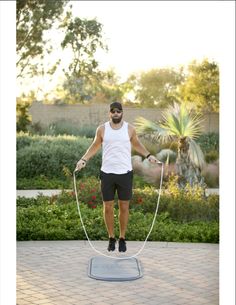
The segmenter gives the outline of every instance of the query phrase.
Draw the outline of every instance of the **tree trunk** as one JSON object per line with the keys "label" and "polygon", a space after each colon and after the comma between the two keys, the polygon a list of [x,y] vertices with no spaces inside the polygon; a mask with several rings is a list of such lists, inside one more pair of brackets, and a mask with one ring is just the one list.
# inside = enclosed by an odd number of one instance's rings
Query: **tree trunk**
{"label": "tree trunk", "polygon": [[187,137],[182,137],[179,139],[178,146],[178,154],[176,162],[177,171],[178,179],[178,183],[180,188],[184,188],[185,187],[187,183],[191,186],[197,185],[202,186],[203,186],[203,178],[201,175],[200,169],[195,166],[194,165],[190,160],[188,152],[189,148],[189,145]]}

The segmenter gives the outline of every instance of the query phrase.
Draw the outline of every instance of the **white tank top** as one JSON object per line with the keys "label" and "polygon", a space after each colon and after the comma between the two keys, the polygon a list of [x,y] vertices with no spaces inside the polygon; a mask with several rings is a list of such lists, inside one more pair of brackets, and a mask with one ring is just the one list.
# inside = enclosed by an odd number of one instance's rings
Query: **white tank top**
{"label": "white tank top", "polygon": [[128,172],[132,170],[131,155],[131,146],[130,139],[128,131],[128,123],[124,121],[122,127],[118,129],[114,129],[110,126],[110,122],[105,122],[105,128],[103,141],[102,146],[103,150],[102,157],[102,165],[101,170],[106,173],[123,174]]}

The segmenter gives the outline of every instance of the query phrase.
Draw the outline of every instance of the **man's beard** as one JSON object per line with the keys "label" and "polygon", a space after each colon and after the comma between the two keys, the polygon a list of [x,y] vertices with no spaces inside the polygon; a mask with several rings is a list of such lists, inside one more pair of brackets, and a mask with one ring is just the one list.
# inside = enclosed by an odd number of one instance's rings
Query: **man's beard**
{"label": "man's beard", "polygon": [[123,115],[120,115],[122,116],[115,118],[116,117],[112,117],[112,122],[115,124],[119,124],[121,122],[122,118]]}

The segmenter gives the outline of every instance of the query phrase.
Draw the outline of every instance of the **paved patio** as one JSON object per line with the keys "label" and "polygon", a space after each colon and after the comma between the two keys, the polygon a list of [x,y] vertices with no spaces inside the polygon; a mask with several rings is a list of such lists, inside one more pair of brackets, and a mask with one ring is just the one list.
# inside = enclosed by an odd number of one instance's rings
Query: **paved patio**
{"label": "paved patio", "polygon": [[[118,282],[108,282],[91,279],[87,275],[88,262],[91,257],[98,255],[90,247],[87,241],[30,241],[26,242],[17,242],[17,305],[41,305],[68,305],[72,304],[77,305],[114,305],[118,304],[127,305],[139,304],[156,305],[214,305],[219,304],[219,244],[185,243],[148,242],[142,254],[138,257],[141,264],[144,276],[134,281]],[[142,242],[127,242],[128,248],[126,255],[132,255],[140,249]],[[97,241],[93,243],[101,252],[106,253],[107,242]],[[116,251],[115,255],[119,255]]]}

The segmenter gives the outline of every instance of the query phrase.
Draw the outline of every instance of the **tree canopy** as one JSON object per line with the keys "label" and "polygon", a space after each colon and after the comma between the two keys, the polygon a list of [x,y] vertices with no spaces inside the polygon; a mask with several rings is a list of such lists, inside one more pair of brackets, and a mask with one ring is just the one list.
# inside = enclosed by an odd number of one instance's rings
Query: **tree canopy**
{"label": "tree canopy", "polygon": [[52,1],[44,0],[37,1],[35,0],[17,0],[16,28],[17,36],[17,65],[18,77],[24,78],[25,76],[31,77],[47,73],[53,75],[61,61],[62,55],[59,60],[53,59],[48,66],[44,67],[43,60],[46,57],[57,48],[55,37],[52,37],[52,28],[58,39],[61,39],[59,47],[70,52],[69,55],[70,61],[67,67],[64,67],[64,72],[68,82],[81,82],[81,78],[89,78],[92,74],[97,72],[98,64],[94,55],[98,48],[108,50],[103,42],[102,31],[102,24],[94,19],[90,20],[72,16],[71,7],[66,5],[71,1],[65,0]]}
{"label": "tree canopy", "polygon": [[200,63],[193,61],[188,67],[188,72],[185,80],[179,88],[179,95],[180,99],[190,104],[200,111],[211,112],[219,112],[219,69],[218,65],[214,62],[209,62],[206,58]]}
{"label": "tree canopy", "polygon": [[183,79],[182,71],[176,71],[171,68],[153,69],[146,72],[141,72],[133,82],[135,83],[134,87],[136,94],[136,99],[141,105],[146,106],[157,106],[158,108],[162,108],[172,103],[176,102],[175,91],[177,87]]}
{"label": "tree canopy", "polygon": [[[55,22],[61,18],[64,8],[68,1],[69,0],[59,0],[55,1],[39,0],[41,1],[33,0],[17,0],[16,5],[16,40],[17,62],[17,66],[19,69],[18,77],[22,77],[26,71],[26,69],[28,73],[36,74],[38,71],[38,67],[32,64],[31,60],[37,57],[42,59],[44,57],[46,40],[44,34],[47,30],[51,29]],[[49,54],[50,50],[50,46],[47,51]]]}

